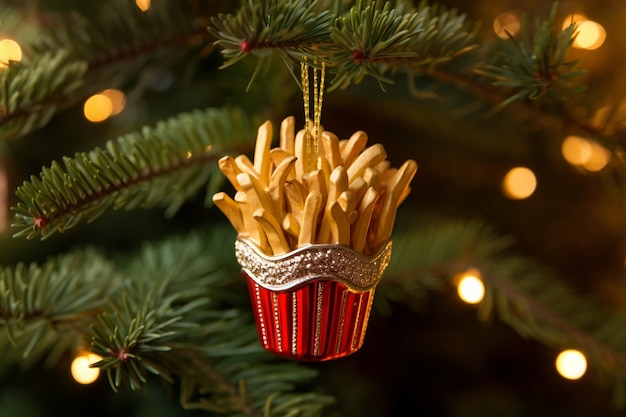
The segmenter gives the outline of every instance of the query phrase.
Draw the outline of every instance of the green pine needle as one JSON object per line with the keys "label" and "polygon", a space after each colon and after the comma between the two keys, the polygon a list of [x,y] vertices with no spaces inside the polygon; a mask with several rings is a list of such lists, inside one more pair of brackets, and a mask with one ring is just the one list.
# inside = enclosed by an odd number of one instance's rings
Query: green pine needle
{"label": "green pine needle", "polygon": [[557,4],[555,3],[547,20],[542,21],[536,20],[533,41],[529,40],[527,23],[523,24],[524,37],[520,40],[512,36],[508,38],[509,48],[503,52],[503,63],[499,65],[491,65],[476,71],[494,80],[494,85],[510,88],[513,93],[501,105],[505,106],[516,101],[526,99],[532,100],[547,96],[561,100],[567,95],[584,91],[585,87],[576,83],[584,71],[579,69],[574,69],[579,61],[566,61],[567,53],[575,38],[575,25],[572,24],[560,31],[556,28],[556,18]]}
{"label": "green pine needle", "polygon": [[216,176],[221,179],[215,161],[225,153],[251,149],[255,134],[250,121],[240,110],[227,108],[186,113],[159,123],[154,127],[144,127],[141,132],[128,134],[106,144],[106,149],[97,148],[89,153],[77,153],[73,158],[65,157],[62,164],[54,161],[49,168],[44,168],[38,177],[34,176],[15,191],[21,201],[11,209],[15,211],[17,221],[14,226],[21,229],[15,236],[25,236],[30,239],[39,236],[46,238],[55,233],[70,229],[82,221],[93,221],[109,208],[130,210],[137,207],[146,208],[165,205],[167,215],[173,215],[183,203],[193,197],[208,183],[214,188],[217,184],[209,181]]}

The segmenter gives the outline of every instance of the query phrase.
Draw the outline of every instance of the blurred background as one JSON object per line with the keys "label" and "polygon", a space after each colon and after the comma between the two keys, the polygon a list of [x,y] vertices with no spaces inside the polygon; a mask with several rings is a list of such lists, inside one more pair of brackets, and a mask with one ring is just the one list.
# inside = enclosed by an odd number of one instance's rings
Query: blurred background
{"label": "blurred background", "polygon": [[[607,152],[608,144],[583,136],[563,135],[567,121],[515,104],[499,110],[487,93],[417,77],[415,83],[420,95],[410,93],[405,76],[398,76],[382,91],[375,79],[326,94],[322,119],[325,128],[345,138],[357,130],[367,131],[371,142],[382,142],[395,166],[410,156],[419,166],[412,193],[403,208],[403,216],[430,216],[485,220],[501,234],[513,236],[516,250],[552,270],[582,294],[588,295],[617,315],[626,310],[626,221],[623,191],[624,166]],[[487,324],[477,320],[475,307],[462,301],[452,287],[373,311],[363,349],[346,359],[311,365],[320,371],[319,387],[338,398],[337,411],[347,416],[431,416],[435,417],[517,416],[622,416],[626,410],[611,406],[611,392],[591,369],[575,380],[562,377],[554,366],[558,351],[523,337],[496,319]],[[292,114],[302,120],[302,100],[294,80],[280,61],[245,91],[255,65],[250,59],[220,71],[222,58],[217,51],[191,54],[166,71],[145,75],[142,88],[126,91],[111,89],[90,100],[110,110],[92,115],[88,100],[59,111],[46,127],[20,140],[0,143],[0,264],[9,265],[19,261],[38,261],[77,246],[92,245],[116,252],[133,251],[140,242],[191,229],[220,216],[203,208],[201,196],[168,220],[160,210],[109,213],[94,223],[82,226],[43,242],[12,239],[10,206],[16,203],[14,192],[20,183],[55,159],[102,145],[105,141],[181,112],[215,105],[234,104],[275,123]],[[0,416],[187,416],[201,413],[183,410],[158,381],[141,393],[113,393],[104,377],[89,385],[78,384],[70,373],[70,357],[51,367],[37,366],[25,372],[13,366],[0,375]],[[569,55],[588,71],[583,78],[588,91],[565,100],[582,122],[619,132],[610,137],[619,139],[626,110],[626,37],[622,32],[626,19],[626,1],[578,1],[559,1],[557,20],[567,26],[573,20],[579,22],[579,36]],[[553,2],[545,1],[476,0],[471,2],[446,0],[439,3],[456,8],[472,20],[481,21],[480,43],[489,44],[520,32],[525,13],[532,29],[535,15],[547,19]],[[15,2],[1,0],[0,6],[24,9],[26,20],[13,25],[0,14],[0,53],[14,53],[21,35],[28,38],[28,31],[54,17],[98,6],[98,2],[51,0]]]}

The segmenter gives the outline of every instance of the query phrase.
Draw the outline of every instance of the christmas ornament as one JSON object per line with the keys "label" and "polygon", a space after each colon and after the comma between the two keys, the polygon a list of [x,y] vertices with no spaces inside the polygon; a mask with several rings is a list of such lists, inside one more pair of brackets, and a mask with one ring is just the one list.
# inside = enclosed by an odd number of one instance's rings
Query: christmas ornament
{"label": "christmas ornament", "polygon": [[390,167],[385,150],[381,144],[367,145],[367,135],[360,130],[344,141],[320,126],[319,119],[321,108],[321,88],[315,98],[315,120],[296,133],[294,117],[285,118],[280,127],[279,146],[271,149],[273,129],[269,120],[259,127],[253,162],[244,155],[222,157],[218,166],[236,190],[234,199],[222,192],[213,195],[214,204],[224,213],[238,233],[235,253],[248,286],[260,340],[265,349],[283,357],[296,360],[320,361],[346,356],[358,350],[363,343],[375,289],[391,257],[391,236],[397,208],[410,192],[409,184],[417,170],[417,164],[410,159],[397,169]]}

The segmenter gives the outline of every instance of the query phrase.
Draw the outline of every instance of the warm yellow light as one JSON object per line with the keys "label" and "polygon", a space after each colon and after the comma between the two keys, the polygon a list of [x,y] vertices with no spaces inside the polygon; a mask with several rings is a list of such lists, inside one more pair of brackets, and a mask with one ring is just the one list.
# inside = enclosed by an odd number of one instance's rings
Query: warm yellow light
{"label": "warm yellow light", "polygon": [[562,29],[564,30],[568,28],[572,23],[577,24],[584,21],[588,20],[588,16],[582,13],[573,13],[575,14],[568,15],[564,20],[562,25]]}
{"label": "warm yellow light", "polygon": [[100,372],[99,368],[90,368],[90,364],[96,363],[102,359],[99,355],[87,352],[81,354],[74,359],[71,365],[71,373],[76,382],[83,384],[90,384],[96,381]]}
{"label": "warm yellow light", "polygon": [[508,34],[514,35],[520,31],[521,25],[518,17],[514,14],[506,12],[500,14],[494,19],[493,26],[494,31],[498,37],[505,39],[508,38]]}
{"label": "warm yellow light", "polygon": [[581,378],[585,374],[587,367],[587,360],[583,353],[577,350],[571,349],[562,351],[558,356],[555,363],[557,371],[563,378],[574,380]]}
{"label": "warm yellow light", "polygon": [[537,184],[536,178],[533,172],[529,169],[525,167],[517,167],[510,170],[505,176],[502,183],[503,192],[508,197],[512,199],[524,199],[530,197],[535,191]]}
{"label": "warm yellow light", "polygon": [[591,143],[587,140],[578,136],[571,135],[567,137],[563,142],[561,148],[562,154],[566,161],[573,165],[582,165],[590,160],[593,151]]}
{"label": "warm yellow light", "polygon": [[600,144],[594,141],[590,141],[592,151],[589,160],[582,164],[584,168],[590,171],[599,171],[603,169],[608,163],[610,158],[610,152]]}
{"label": "warm yellow light", "polygon": [[596,141],[589,140],[573,135],[568,137],[563,141],[561,149],[563,155],[566,161],[573,165],[582,166],[590,171],[599,171],[607,165],[610,159],[610,152]]}
{"label": "warm yellow light", "polygon": [[150,8],[151,0],[135,0],[135,2],[137,6],[142,11],[146,11]]}
{"label": "warm yellow light", "polygon": [[105,95],[101,94],[96,94],[87,99],[84,105],[84,114],[87,119],[92,122],[100,122],[105,120],[112,115],[113,108],[113,104],[110,98]]}
{"label": "warm yellow light", "polygon": [[0,42],[0,68],[7,68],[9,61],[21,61],[22,57],[22,50],[19,44],[15,41],[11,39],[2,39]]}
{"label": "warm yellow light", "polygon": [[589,20],[587,20],[582,22],[576,27],[577,35],[572,46],[581,49],[594,50],[602,46],[606,38],[606,32],[602,25],[596,22]]}
{"label": "warm yellow light", "polygon": [[124,109],[125,105],[125,99],[126,99],[125,95],[122,91],[115,89],[106,89],[101,94],[107,97],[111,100],[112,107],[111,116],[117,115]]}
{"label": "warm yellow light", "polygon": [[479,274],[476,271],[472,270],[465,273],[458,278],[457,291],[460,298],[465,302],[471,304],[477,304],[483,300],[485,293],[485,288]]}

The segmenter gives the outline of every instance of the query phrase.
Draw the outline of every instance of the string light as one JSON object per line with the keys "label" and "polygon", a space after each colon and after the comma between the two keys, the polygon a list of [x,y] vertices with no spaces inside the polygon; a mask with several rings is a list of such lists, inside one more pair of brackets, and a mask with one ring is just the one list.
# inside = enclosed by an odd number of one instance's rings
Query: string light
{"label": "string light", "polygon": [[90,384],[96,381],[100,372],[99,368],[91,368],[90,365],[103,359],[100,356],[89,352],[83,352],[76,357],[72,362],[71,367],[71,373],[76,382],[83,384]]}
{"label": "string light", "polygon": [[508,197],[512,199],[524,199],[530,197],[535,191],[537,184],[536,176],[534,174],[529,168],[523,167],[515,167],[506,174],[502,182],[503,193]]}
{"label": "string light", "polygon": [[19,44],[15,41],[9,38],[0,40],[0,68],[4,68],[8,67],[9,61],[21,61],[22,57],[22,50]]}
{"label": "string light", "polygon": [[106,89],[101,94],[107,97],[111,100],[112,108],[111,112],[111,116],[114,116],[118,114],[123,110],[125,106],[125,102],[126,98],[124,93],[122,91],[115,89]]}
{"label": "string light", "polygon": [[148,10],[149,9],[151,4],[151,0],[135,0],[135,2],[137,6],[140,10],[144,12]]}
{"label": "string light", "polygon": [[481,302],[484,298],[485,292],[485,288],[479,273],[476,269],[470,269],[460,275],[457,279],[457,291],[461,300],[469,304],[476,304]]}
{"label": "string light", "polygon": [[100,122],[105,120],[111,116],[113,111],[113,104],[111,99],[107,96],[103,94],[95,94],[87,99],[84,104],[83,108],[85,117],[92,122]]}
{"label": "string light", "polygon": [[583,353],[574,349],[568,349],[559,353],[556,359],[555,363],[557,371],[564,378],[573,380],[580,379],[585,374],[587,367],[587,360]]}
{"label": "string light", "polygon": [[610,152],[596,141],[588,140],[578,136],[571,135],[564,140],[561,147],[562,154],[565,160],[571,164],[577,166],[581,166],[590,171],[598,171],[604,168],[608,163],[610,159]]}
{"label": "string light", "polygon": [[606,38],[606,32],[603,26],[595,21],[589,20],[587,16],[580,13],[576,13],[565,18],[562,25],[563,29],[569,27],[571,23],[576,23],[576,32],[577,34],[572,46],[579,49],[594,50],[602,46]]}
{"label": "string light", "polygon": [[506,39],[511,35],[517,34],[521,28],[521,23],[517,16],[512,13],[506,12],[500,14],[494,19],[493,26],[494,31],[497,36],[501,38]]}

